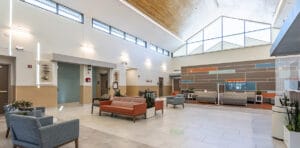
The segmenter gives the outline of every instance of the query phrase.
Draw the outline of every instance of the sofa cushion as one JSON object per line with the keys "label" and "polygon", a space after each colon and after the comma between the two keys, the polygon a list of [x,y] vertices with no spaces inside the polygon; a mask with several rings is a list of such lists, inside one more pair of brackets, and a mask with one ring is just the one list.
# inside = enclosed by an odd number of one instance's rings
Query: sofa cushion
{"label": "sofa cushion", "polygon": [[107,105],[103,105],[102,107],[101,105],[101,110],[115,113],[125,114],[129,115],[133,114],[133,108],[124,107],[118,106]]}
{"label": "sofa cushion", "polygon": [[135,105],[140,103],[135,102],[132,102],[120,101],[112,101],[111,106],[118,106],[122,107],[133,108],[134,104]]}
{"label": "sofa cushion", "polygon": [[113,101],[117,101],[130,102],[145,103],[146,103],[146,99],[145,98],[141,98],[137,97],[138,98],[130,97],[115,97],[114,96]]}

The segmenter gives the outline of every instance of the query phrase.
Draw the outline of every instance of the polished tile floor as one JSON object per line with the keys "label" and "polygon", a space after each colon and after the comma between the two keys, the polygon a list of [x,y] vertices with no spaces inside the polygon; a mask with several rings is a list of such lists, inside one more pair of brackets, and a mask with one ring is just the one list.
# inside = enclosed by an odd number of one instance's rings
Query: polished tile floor
{"label": "polished tile floor", "polygon": [[[102,116],[98,116],[98,108],[94,110],[94,114],[89,113],[91,110],[90,105],[76,105],[65,106],[60,112],[57,108],[47,108],[47,114],[52,115],[59,121],[67,120],[79,117],[81,126],[80,131],[80,147],[98,148],[99,147],[135,147],[184,148],[271,148],[285,148],[283,142],[272,139],[271,134],[271,111],[239,107],[225,106],[218,106],[195,104],[187,104],[183,110],[180,106],[174,109],[170,106],[165,111],[163,116],[159,111],[157,116],[146,120],[142,119],[136,121],[134,124],[130,118],[116,116],[118,117],[112,117],[108,114]],[[5,130],[4,118],[0,116],[0,133],[2,136],[0,136],[0,147],[11,147],[10,139],[3,139]],[[63,146],[64,147],[74,147],[73,143]]]}

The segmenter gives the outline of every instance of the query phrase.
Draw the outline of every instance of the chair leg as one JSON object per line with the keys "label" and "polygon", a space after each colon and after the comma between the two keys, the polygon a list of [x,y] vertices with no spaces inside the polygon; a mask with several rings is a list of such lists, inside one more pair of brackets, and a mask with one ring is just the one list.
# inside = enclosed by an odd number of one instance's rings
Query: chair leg
{"label": "chair leg", "polygon": [[76,138],[75,141],[75,148],[78,148],[78,138]]}
{"label": "chair leg", "polygon": [[92,104],[91,110],[91,114],[93,114],[93,106]]}
{"label": "chair leg", "polygon": [[135,124],[136,117],[137,116],[133,116],[133,121]]}
{"label": "chair leg", "polygon": [[8,138],[10,130],[10,128],[7,128],[6,135],[5,137]]}
{"label": "chair leg", "polygon": [[176,105],[173,105],[173,107],[174,109]]}
{"label": "chair leg", "polygon": [[99,110],[99,116],[101,116],[101,110]]}
{"label": "chair leg", "polygon": [[162,109],[162,116],[164,113],[164,109]]}
{"label": "chair leg", "polygon": [[184,102],[182,105],[184,109]]}
{"label": "chair leg", "polygon": [[111,117],[113,117],[113,113],[111,113]]}
{"label": "chair leg", "polygon": [[147,117],[146,112],[144,115],[145,120]]}

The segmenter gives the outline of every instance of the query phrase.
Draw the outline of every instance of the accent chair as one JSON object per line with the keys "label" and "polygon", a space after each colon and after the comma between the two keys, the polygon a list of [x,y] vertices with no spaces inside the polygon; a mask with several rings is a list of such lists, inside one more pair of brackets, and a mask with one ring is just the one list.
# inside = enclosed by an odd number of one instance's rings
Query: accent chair
{"label": "accent chair", "polygon": [[12,114],[10,118],[10,125],[12,132],[12,139],[13,147],[16,148],[17,146],[27,148],[51,148],[61,146],[70,142],[75,141],[75,147],[78,148],[79,126],[79,120],[77,119],[72,120],[55,124],[53,124],[53,116],[48,116],[40,118],[29,116],[16,115]]}

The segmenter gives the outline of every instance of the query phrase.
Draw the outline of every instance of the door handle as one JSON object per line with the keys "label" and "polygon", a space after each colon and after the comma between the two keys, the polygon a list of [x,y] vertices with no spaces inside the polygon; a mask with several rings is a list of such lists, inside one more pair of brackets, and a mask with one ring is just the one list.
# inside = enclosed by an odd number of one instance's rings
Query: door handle
{"label": "door handle", "polygon": [[8,93],[8,91],[7,90],[4,90],[0,91],[0,93]]}

